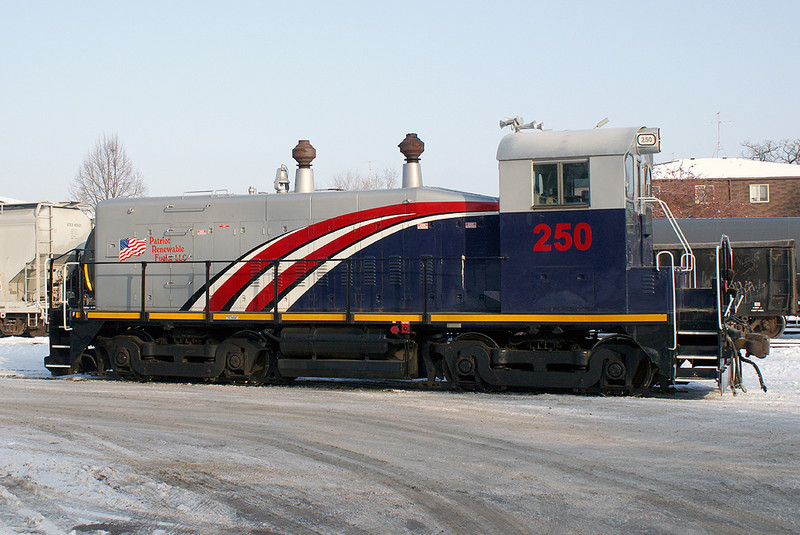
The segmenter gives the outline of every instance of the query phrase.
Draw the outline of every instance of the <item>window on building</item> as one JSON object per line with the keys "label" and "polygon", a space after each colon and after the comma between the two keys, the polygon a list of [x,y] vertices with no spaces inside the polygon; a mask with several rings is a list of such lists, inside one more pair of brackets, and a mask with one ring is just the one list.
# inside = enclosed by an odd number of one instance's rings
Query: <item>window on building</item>
{"label": "window on building", "polygon": [[749,184],[750,196],[750,203],[765,203],[769,202],[769,184]]}
{"label": "window on building", "polygon": [[714,199],[714,185],[695,185],[695,204],[707,204],[711,203]]}
{"label": "window on building", "polygon": [[590,188],[589,183],[589,167],[588,160],[574,161],[539,163],[533,163],[534,182],[533,186],[534,192],[534,206],[553,206],[588,205]]}

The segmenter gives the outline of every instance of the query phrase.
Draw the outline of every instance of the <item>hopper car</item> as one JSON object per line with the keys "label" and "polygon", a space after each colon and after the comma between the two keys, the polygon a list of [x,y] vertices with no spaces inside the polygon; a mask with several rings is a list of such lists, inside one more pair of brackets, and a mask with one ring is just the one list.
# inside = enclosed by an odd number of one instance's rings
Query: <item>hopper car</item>
{"label": "hopper car", "polygon": [[[775,338],[783,333],[787,323],[787,317],[797,315],[798,305],[797,292],[796,253],[794,240],[783,240],[744,242],[731,240],[733,252],[733,277],[731,283],[738,295],[734,314],[748,323],[753,331]],[[715,271],[715,243],[690,243],[695,257],[696,275],[700,286],[711,284]],[[668,250],[677,255],[682,253],[677,244],[655,244],[655,251]]]}
{"label": "hopper car", "polygon": [[[0,336],[40,336],[46,334],[48,323],[48,266],[51,259],[58,257],[60,265],[74,258],[74,249],[83,247],[91,230],[91,221],[79,204],[66,202],[36,202],[32,203],[0,203]],[[60,291],[63,280],[57,278],[52,281],[56,290]]]}
{"label": "hopper car", "polygon": [[44,363],[54,375],[90,371],[139,380],[156,378],[249,383],[279,383],[301,378],[340,378],[402,380],[458,389],[515,389],[634,394],[657,388],[667,389],[683,378],[715,379],[721,387],[740,386],[742,362],[768,354],[768,338],[750,331],[729,315],[733,295],[730,246],[722,237],[716,249],[717,276],[705,287],[697,287],[674,255],[660,254],[654,263],[650,182],[653,155],[661,150],[659,129],[642,127],[547,132],[516,119],[502,123],[512,128],[498,146],[499,198],[423,185],[420,159],[425,144],[413,133],[398,145],[405,158],[400,189],[357,191],[316,191],[311,167],[317,151],[304,139],[291,152],[298,165],[292,192],[285,165],[276,174],[274,194],[233,195],[210,192],[171,197],[107,200],[97,206],[95,232],[88,248],[60,270],[80,273],[69,292],[53,295],[50,352]]}

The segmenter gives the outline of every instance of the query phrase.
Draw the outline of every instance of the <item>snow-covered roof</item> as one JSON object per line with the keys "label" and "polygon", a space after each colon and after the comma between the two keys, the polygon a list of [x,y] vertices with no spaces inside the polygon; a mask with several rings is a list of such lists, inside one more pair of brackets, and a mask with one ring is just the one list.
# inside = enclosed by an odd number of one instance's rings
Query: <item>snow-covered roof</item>
{"label": "snow-covered roof", "polygon": [[681,159],[654,165],[653,178],[657,179],[678,178],[688,178],[692,177],[709,179],[718,178],[724,179],[755,178],[800,177],[800,165],[757,161],[740,158],[695,158],[690,159]]}
{"label": "snow-covered roof", "polygon": [[0,204],[20,204],[24,202],[22,201],[11,198],[0,196]]}

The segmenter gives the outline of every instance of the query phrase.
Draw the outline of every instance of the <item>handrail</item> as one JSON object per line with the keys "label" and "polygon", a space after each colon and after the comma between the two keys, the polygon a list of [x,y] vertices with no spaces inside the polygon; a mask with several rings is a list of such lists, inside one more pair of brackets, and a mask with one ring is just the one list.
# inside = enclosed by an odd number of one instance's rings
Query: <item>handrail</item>
{"label": "handrail", "polygon": [[[149,277],[162,276],[161,274],[153,275],[151,270],[161,266],[180,264],[204,265],[205,277],[204,301],[207,319],[211,319],[210,300],[210,290],[212,278],[211,271],[212,264],[225,264],[233,269],[238,264],[256,264],[273,271],[274,289],[274,309],[275,321],[279,321],[280,307],[280,286],[278,282],[286,269],[290,269],[292,264],[299,262],[322,264],[326,262],[344,262],[346,266],[346,276],[345,312],[348,320],[352,321],[352,302],[353,270],[352,263],[367,260],[364,258],[340,257],[333,256],[321,258],[289,257],[269,259],[231,260],[188,260],[182,261],[174,260],[162,262],[142,261],[137,262],[99,261],[67,262],[63,265],[79,265],[81,270],[86,266],[138,266],[141,279],[139,287],[141,300],[139,313],[142,319],[146,319],[147,309],[147,283]],[[422,314],[427,316],[427,286],[432,262],[436,260],[467,261],[494,260],[500,261],[509,259],[504,256],[466,257],[462,256],[456,257],[434,257],[426,256],[405,258],[406,261],[421,261],[423,297],[421,301]],[[79,283],[78,298],[83,307],[85,286]],[[165,283],[165,288],[189,287],[189,284],[182,285]],[[370,261],[390,261],[392,257],[369,258]],[[66,300],[62,295],[61,301]]]}
{"label": "handrail", "polygon": [[[721,237],[720,242],[716,247],[715,252],[716,283],[717,305],[718,327],[721,331],[723,327],[723,317],[727,318],[734,302],[734,296],[731,296],[726,306],[724,316],[722,310],[722,293],[720,285],[721,284],[720,257],[723,247],[723,243],[727,243],[726,253],[730,250],[732,255],[732,249],[730,249],[730,243],[728,237],[724,233]],[[732,264],[732,257],[729,262]]]}
{"label": "handrail", "polygon": [[681,229],[667,204],[662,200],[655,197],[639,197],[638,200],[643,203],[656,203],[661,207],[665,214],[667,219],[677,236],[684,251],[681,257],[681,270],[690,273],[690,287],[696,288],[696,260],[690,244]]}
{"label": "handrail", "polygon": [[670,263],[672,280],[672,301],[673,323],[673,346],[668,348],[668,350],[677,350],[678,346],[677,310],[676,286],[674,256],[670,251],[660,251],[656,256],[656,267],[657,271],[660,271],[660,256],[663,254],[669,255],[670,259]]}
{"label": "handrail", "polygon": [[227,188],[221,189],[195,190],[184,191],[181,198],[185,198],[189,196],[207,196],[212,197],[224,195],[229,195],[229,192]]}
{"label": "handrail", "polygon": [[[59,266],[61,273],[60,295],[57,301],[52,304],[57,305],[61,305],[62,313],[62,323],[61,328],[65,331],[71,331],[72,327],[68,323],[68,300],[66,296],[67,286],[66,282],[68,277],[67,270],[68,266],[80,266],[80,262],[75,261],[73,262],[66,262]],[[51,268],[51,283],[54,287],[54,281],[52,278],[52,273],[56,270]],[[83,296],[80,296],[82,303]]]}

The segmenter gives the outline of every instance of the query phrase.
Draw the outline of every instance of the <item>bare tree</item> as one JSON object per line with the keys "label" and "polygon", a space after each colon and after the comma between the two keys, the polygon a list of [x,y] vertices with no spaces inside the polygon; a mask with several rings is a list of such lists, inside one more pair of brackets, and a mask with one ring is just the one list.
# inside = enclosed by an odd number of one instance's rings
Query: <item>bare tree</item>
{"label": "bare tree", "polygon": [[395,169],[385,168],[379,173],[372,173],[365,175],[349,170],[345,172],[334,175],[332,181],[332,186],[334,189],[347,190],[389,189],[396,187],[398,180],[398,175]]}
{"label": "bare tree", "polygon": [[69,188],[69,194],[75,199],[95,207],[101,200],[120,197],[137,197],[145,195],[147,190],[141,174],[133,165],[126,153],[116,134],[104,135],[87,155],[80,167]]}
{"label": "bare tree", "polygon": [[762,143],[749,142],[749,140],[742,143],[743,148],[742,157],[753,160],[769,162],[774,162],[794,164],[800,164],[800,138],[791,140],[787,139],[776,142],[772,140],[767,140]]}
{"label": "bare tree", "polygon": [[[728,188],[725,181],[704,180],[696,175],[681,162],[679,166],[670,168],[660,179],[653,180],[653,184],[655,196],[665,202],[675,217],[687,218],[715,218],[738,217],[749,201],[732,194]],[[654,206],[653,213],[654,217],[660,218],[667,217],[659,206]]]}

